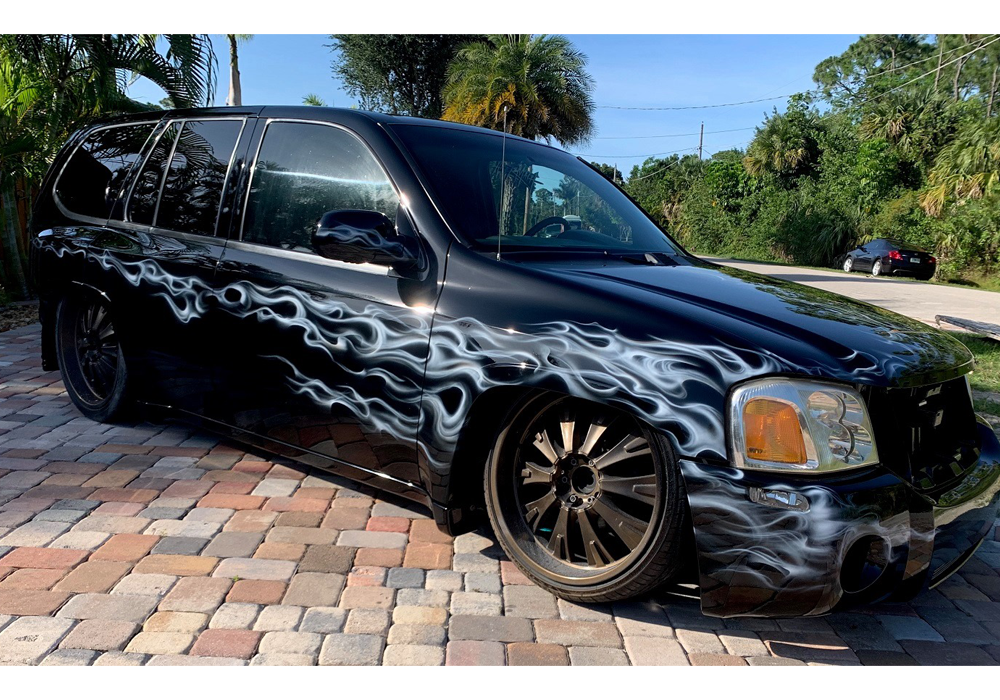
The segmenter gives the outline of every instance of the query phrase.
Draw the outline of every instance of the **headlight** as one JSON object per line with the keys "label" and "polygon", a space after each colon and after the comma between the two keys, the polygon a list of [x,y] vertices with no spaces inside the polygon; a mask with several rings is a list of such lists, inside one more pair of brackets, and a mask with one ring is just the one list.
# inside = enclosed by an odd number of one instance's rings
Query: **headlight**
{"label": "headlight", "polygon": [[824,472],[870,465],[879,461],[869,416],[864,401],[858,393],[847,387],[814,381],[771,378],[751,381],[741,385],[733,391],[729,402],[730,446],[735,466],[748,469]]}

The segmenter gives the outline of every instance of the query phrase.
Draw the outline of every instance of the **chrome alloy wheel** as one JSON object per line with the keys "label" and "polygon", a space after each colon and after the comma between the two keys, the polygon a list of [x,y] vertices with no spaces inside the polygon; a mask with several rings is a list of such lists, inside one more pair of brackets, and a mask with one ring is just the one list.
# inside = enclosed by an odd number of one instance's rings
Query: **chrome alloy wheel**
{"label": "chrome alloy wheel", "polygon": [[649,444],[650,437],[634,419],[610,410],[597,409],[565,398],[548,404],[527,421],[517,436],[505,473],[501,473],[494,503],[500,506],[502,527],[507,530],[519,561],[537,573],[564,583],[580,585],[601,583],[624,571],[643,554],[663,508],[664,479]]}

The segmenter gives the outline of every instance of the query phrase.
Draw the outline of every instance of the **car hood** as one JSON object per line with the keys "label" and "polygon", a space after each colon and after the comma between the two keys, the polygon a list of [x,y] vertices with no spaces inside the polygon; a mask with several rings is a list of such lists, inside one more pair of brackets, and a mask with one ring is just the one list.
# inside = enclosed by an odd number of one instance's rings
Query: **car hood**
{"label": "car hood", "polygon": [[558,276],[563,283],[588,288],[605,299],[617,297],[624,321],[634,322],[638,304],[648,310],[642,325],[651,336],[673,337],[681,327],[689,337],[692,324],[726,342],[769,355],[780,362],[789,373],[821,376],[857,383],[885,386],[914,386],[947,380],[971,371],[973,355],[956,339],[923,323],[880,308],[819,289],[693,259],[682,259],[678,264],[640,265],[627,262],[546,265],[545,273]]}

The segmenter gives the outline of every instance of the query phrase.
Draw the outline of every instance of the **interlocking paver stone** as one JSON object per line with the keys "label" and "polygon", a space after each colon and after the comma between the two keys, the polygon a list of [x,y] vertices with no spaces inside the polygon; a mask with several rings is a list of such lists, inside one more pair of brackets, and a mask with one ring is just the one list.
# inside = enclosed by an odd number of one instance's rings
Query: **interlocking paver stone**
{"label": "interlocking paver stone", "polygon": [[451,666],[505,666],[505,647],[502,643],[464,640],[448,641],[446,649],[446,665]]}
{"label": "interlocking paver stone", "polygon": [[391,644],[385,648],[382,664],[386,666],[438,666],[443,664],[445,660],[445,647],[433,645],[404,644],[398,645]]}
{"label": "interlocking paver stone", "polygon": [[199,635],[190,653],[195,656],[210,657],[222,657],[244,659],[251,659],[256,649],[262,633],[249,630],[237,630],[207,629]]}
{"label": "interlocking paver stone", "polygon": [[160,539],[152,549],[151,553],[155,555],[160,554],[193,556],[202,552],[211,541],[207,538],[203,538],[180,536],[165,536]]}
{"label": "interlocking paver stone", "polygon": [[306,609],[298,630],[304,632],[311,632],[321,634],[329,634],[343,631],[348,617],[348,611],[339,608],[327,607],[311,607]]}
{"label": "interlocking paver stone", "polygon": [[896,640],[944,641],[944,638],[925,621],[917,617],[890,615],[880,615],[876,618]]}
{"label": "interlocking paver stone", "polygon": [[162,611],[210,613],[221,605],[232,584],[227,579],[202,577],[184,577],[178,581],[160,603],[158,609]]}
{"label": "interlocking paver stone", "polygon": [[390,626],[390,615],[388,611],[382,609],[366,608],[356,608],[349,611],[344,629],[345,634],[378,635],[383,636],[387,633]]}
{"label": "interlocking paver stone", "polygon": [[229,558],[222,561],[212,575],[216,577],[229,578],[238,577],[242,579],[290,581],[296,568],[296,563],[287,561],[244,558]]}
{"label": "interlocking paver stone", "polygon": [[532,641],[534,637],[531,623],[528,619],[498,616],[486,616],[456,615],[451,618],[449,626],[449,639],[456,640],[490,641],[505,642]]}
{"label": "interlocking paver stone", "polygon": [[316,606],[333,606],[337,604],[345,584],[345,577],[339,574],[330,574],[307,572],[295,574],[291,580],[282,602],[286,605],[292,605],[309,607]]}
{"label": "interlocking paver stone", "polygon": [[260,653],[313,655],[319,652],[323,637],[319,633],[299,632],[284,632],[278,631],[265,633],[259,645]]}
{"label": "interlocking paver stone", "polygon": [[105,651],[118,651],[123,650],[126,644],[140,628],[136,623],[120,620],[103,620],[84,620],[78,623],[60,644],[62,649],[81,649]]}
{"label": "interlocking paver stone", "polygon": [[44,617],[26,616],[16,620],[0,632],[0,664],[36,664],[59,643],[73,625],[72,620]]}
{"label": "interlocking paver stone", "polygon": [[549,642],[566,646],[591,646],[620,647],[622,642],[616,627],[610,623],[588,622],[543,619],[534,621],[535,630],[538,641],[543,642]]}
{"label": "interlocking paver stone", "polygon": [[119,620],[140,623],[155,609],[160,599],[155,596],[123,595],[106,594],[81,594],[73,597],[58,611],[57,616],[61,618],[70,618],[83,620],[94,619]]}
{"label": "interlocking paver stone", "polygon": [[135,595],[164,596],[177,581],[179,577],[163,574],[133,574],[123,577],[111,590],[112,594]]}
{"label": "interlocking paver stone", "polygon": [[689,665],[687,658],[679,642],[669,639],[654,637],[624,637],[624,644],[625,650],[632,665],[639,666],[658,666]]}
{"label": "interlocking paver stone", "polygon": [[142,629],[146,632],[163,632],[194,633],[200,631],[208,625],[208,615],[201,613],[177,612],[157,612],[145,622]]}
{"label": "interlocking paver stone", "polygon": [[319,656],[319,665],[349,666],[376,665],[380,663],[385,640],[381,636],[368,634],[331,634],[325,636]]}
{"label": "interlocking paver stone", "polygon": [[600,647],[570,647],[568,651],[571,665],[576,666],[628,666],[629,662],[626,653],[619,649]]}
{"label": "interlocking paver stone", "polygon": [[225,603],[218,608],[210,620],[209,627],[215,629],[250,629],[260,612],[261,606],[249,603]]}
{"label": "interlocking paver stone", "polygon": [[82,649],[60,649],[53,652],[44,658],[39,666],[88,666],[92,664],[100,654],[100,652]]}
{"label": "interlocking paver stone", "polygon": [[272,605],[263,608],[253,626],[254,630],[263,632],[276,631],[291,631],[296,629],[303,615],[303,608],[289,605]]}
{"label": "interlocking paver stone", "polygon": [[144,631],[135,636],[128,644],[124,650],[128,653],[157,654],[182,654],[190,648],[195,638],[195,634],[174,632],[148,632]]}

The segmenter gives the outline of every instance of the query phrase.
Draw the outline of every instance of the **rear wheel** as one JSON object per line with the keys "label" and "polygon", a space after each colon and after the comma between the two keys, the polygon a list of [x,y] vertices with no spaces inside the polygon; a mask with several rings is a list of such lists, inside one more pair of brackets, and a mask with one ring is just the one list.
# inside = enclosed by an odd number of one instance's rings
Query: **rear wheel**
{"label": "rear wheel", "polygon": [[60,302],[56,316],[56,345],[63,381],[71,400],[86,417],[99,422],[109,422],[121,418],[123,412],[128,406],[128,374],[108,303],[100,295],[87,293],[77,297],[68,297]]}
{"label": "rear wheel", "polygon": [[485,484],[489,517],[502,548],[527,577],[561,597],[580,602],[610,602],[641,595],[669,581],[681,567],[687,509],[680,477],[667,441],[628,415],[575,399],[546,397],[528,403],[500,434],[486,467]]}
{"label": "rear wheel", "polygon": [[882,263],[880,259],[876,259],[872,266],[872,270],[871,274],[876,277],[881,275],[883,270],[882,267]]}

